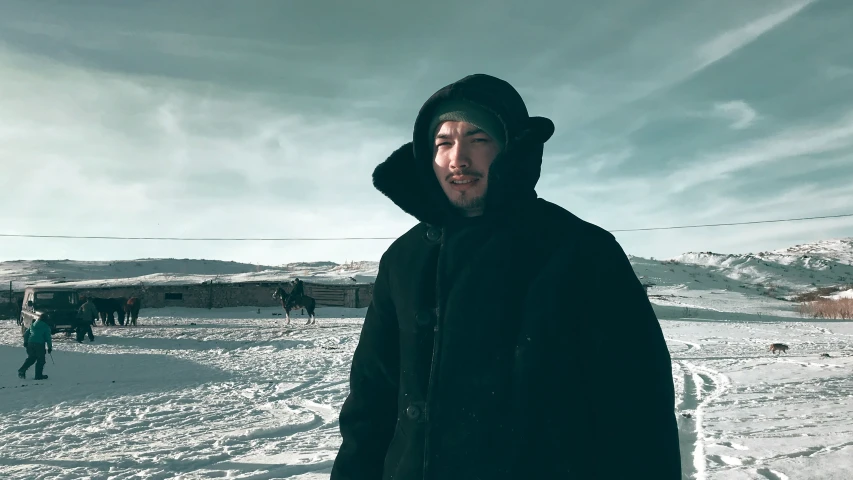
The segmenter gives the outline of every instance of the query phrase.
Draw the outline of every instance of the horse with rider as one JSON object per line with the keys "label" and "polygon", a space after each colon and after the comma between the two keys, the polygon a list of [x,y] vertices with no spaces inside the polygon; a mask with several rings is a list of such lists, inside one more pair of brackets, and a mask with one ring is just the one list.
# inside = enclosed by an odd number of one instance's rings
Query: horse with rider
{"label": "horse with rider", "polygon": [[290,321],[290,311],[294,309],[299,309],[304,308],[308,310],[309,318],[307,324],[315,324],[316,320],[314,312],[316,305],[314,298],[304,294],[304,284],[299,278],[295,278],[291,283],[293,287],[289,293],[285,291],[283,287],[279,286],[273,294],[273,298],[280,300],[286,316],[286,324],[289,325]]}

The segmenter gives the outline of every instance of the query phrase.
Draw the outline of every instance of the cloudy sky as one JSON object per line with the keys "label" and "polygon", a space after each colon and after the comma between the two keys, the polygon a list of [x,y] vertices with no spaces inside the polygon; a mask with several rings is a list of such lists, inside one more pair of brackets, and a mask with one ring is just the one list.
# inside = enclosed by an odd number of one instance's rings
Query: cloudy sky
{"label": "cloudy sky", "polygon": [[[434,90],[470,73],[490,73],[512,82],[524,97],[532,114],[553,118],[558,131],[548,144],[538,193],[587,220],[611,230],[853,213],[853,4],[847,0],[602,0],[583,2],[467,0],[426,2],[317,0],[245,1],[0,1],[0,202],[3,234],[207,237],[395,237],[415,223],[371,186],[372,169],[409,138],[417,109]],[[377,260],[391,241],[187,242],[0,238],[0,260],[64,258],[100,260],[154,257],[209,258],[271,264],[317,260]],[[826,238],[853,236],[853,217],[769,225],[616,233],[627,253],[662,258],[688,251],[755,252]]]}

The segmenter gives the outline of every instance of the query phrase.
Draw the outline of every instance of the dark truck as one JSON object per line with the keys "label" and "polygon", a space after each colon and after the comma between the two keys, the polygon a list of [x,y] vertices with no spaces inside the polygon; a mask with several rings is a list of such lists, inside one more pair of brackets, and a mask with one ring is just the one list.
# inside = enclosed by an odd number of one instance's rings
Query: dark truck
{"label": "dark truck", "polygon": [[52,333],[65,332],[69,335],[75,331],[77,311],[79,307],[79,299],[77,291],[68,287],[43,286],[39,287],[29,287],[25,289],[20,319],[22,334],[27,330],[34,321],[40,317],[50,325]]}

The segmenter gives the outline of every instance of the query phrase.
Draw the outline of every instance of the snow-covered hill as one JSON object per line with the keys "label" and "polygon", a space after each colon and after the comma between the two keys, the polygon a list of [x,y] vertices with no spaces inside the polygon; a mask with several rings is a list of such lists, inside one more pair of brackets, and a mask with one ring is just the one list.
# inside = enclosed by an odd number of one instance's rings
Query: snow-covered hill
{"label": "snow-covered hill", "polygon": [[853,283],[853,239],[839,239],[800,245],[779,251],[741,254],[726,254],[710,252],[689,252],[670,259],[658,261],[632,257],[632,263],[637,273],[645,282],[654,284],[658,287],[682,287],[697,290],[720,289],[778,297],[787,297],[829,286],[843,286]]}
{"label": "snow-covered hill", "polygon": [[772,253],[782,254],[785,255],[818,257],[849,265],[853,265],[853,238],[847,238],[843,239],[834,239],[799,245],[782,250],[778,250]]}
{"label": "snow-covered hill", "polygon": [[[672,295],[676,291],[725,291],[784,299],[823,287],[853,285],[853,238],[822,241],[770,252],[731,254],[707,252],[689,252],[664,261],[630,256],[634,270],[643,283],[650,285],[650,295]],[[286,281],[296,277],[309,281],[327,283],[373,282],[377,274],[378,262],[368,261],[339,264],[332,262],[304,262],[275,266],[211,260],[177,259],[142,259],[126,261],[92,262],[61,260],[14,261],[0,263],[0,285],[7,285],[10,280],[16,290],[28,285],[60,282],[83,287],[112,285],[193,284],[213,279],[217,282]]]}
{"label": "snow-covered hill", "polygon": [[214,279],[218,282],[267,281],[286,281],[296,277],[306,280],[325,283],[360,282],[372,282],[375,278],[379,262],[353,262],[345,264],[337,264],[333,262],[304,262],[275,266],[242,263],[214,260],[180,259],[140,259],[136,260],[120,260],[107,262],[60,260],[12,261],[0,263],[0,290],[11,281],[15,290],[21,289],[26,285],[38,284],[61,283],[77,286],[84,286],[156,284],[192,284]]}

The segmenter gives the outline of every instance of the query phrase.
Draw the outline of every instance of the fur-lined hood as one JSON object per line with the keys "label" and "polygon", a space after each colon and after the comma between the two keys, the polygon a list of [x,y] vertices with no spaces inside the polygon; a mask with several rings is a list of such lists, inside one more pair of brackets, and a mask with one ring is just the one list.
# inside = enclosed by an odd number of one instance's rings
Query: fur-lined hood
{"label": "fur-lined hood", "polygon": [[373,185],[403,210],[422,222],[433,225],[443,225],[449,215],[454,215],[454,210],[441,188],[432,168],[433,144],[428,137],[427,130],[436,107],[445,100],[466,100],[490,111],[502,122],[508,144],[491,165],[488,178],[488,189],[484,216],[491,216],[504,211],[523,200],[536,198],[535,186],[540,176],[544,143],[554,134],[554,123],[545,117],[530,117],[525,104],[518,92],[506,81],[484,74],[474,74],[466,77],[439,90],[427,100],[418,113],[413,130],[413,140],[400,147],[373,171]]}

